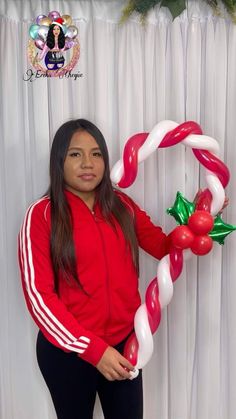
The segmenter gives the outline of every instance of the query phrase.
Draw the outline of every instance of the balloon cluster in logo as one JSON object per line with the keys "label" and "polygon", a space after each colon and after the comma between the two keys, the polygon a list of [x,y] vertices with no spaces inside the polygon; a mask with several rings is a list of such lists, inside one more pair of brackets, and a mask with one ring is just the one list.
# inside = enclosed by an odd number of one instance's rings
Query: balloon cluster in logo
{"label": "balloon cluster in logo", "polygon": [[198,160],[205,169],[206,182],[208,187],[204,190],[199,192],[193,202],[187,200],[182,194],[178,192],[173,206],[167,209],[167,213],[174,217],[178,225],[171,233],[171,245],[169,254],[162,258],[157,267],[157,277],[152,280],[145,293],[145,302],[137,310],[134,320],[134,327],[135,331],[128,340],[125,346],[124,355],[136,368],[132,378],[138,375],[138,370],[146,365],[151,357],[153,350],[153,335],[158,328],[161,318],[161,310],[168,305],[173,295],[173,282],[180,276],[183,266],[183,261],[193,254],[198,255],[206,255],[212,248],[214,240],[223,245],[227,235],[236,230],[236,226],[225,223],[222,219],[220,214],[225,202],[225,189],[229,181],[230,175],[228,168],[217,156],[219,152],[219,146],[216,140],[208,136],[202,135],[201,127],[193,121],[188,121],[180,125],[173,121],[166,120],[156,125],[150,133],[139,133],[134,135],[126,142],[122,159],[115,164],[111,171],[111,181],[122,188],[128,187],[135,181],[138,170],[138,163],[143,161],[158,148],[171,147],[180,142],[184,145],[190,147]]}
{"label": "balloon cluster in logo", "polygon": [[36,23],[32,24],[29,29],[29,34],[34,42],[36,47],[42,50],[44,47],[46,41],[49,28],[51,24],[59,18],[61,18],[63,22],[62,27],[65,37],[65,49],[63,50],[68,50],[74,46],[74,40],[78,34],[78,30],[76,26],[72,25],[72,19],[70,15],[63,15],[61,16],[59,12],[55,11],[51,11],[48,16],[44,15],[39,15],[36,19]]}

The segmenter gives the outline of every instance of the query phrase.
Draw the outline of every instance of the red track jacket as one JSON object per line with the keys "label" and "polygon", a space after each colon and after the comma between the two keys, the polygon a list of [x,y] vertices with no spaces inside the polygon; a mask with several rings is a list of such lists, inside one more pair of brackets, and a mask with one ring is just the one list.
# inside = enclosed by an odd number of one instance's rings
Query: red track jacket
{"label": "red track jacket", "polygon": [[[29,207],[19,234],[19,260],[24,294],[29,311],[38,326],[50,342],[64,350],[77,352],[80,357],[96,366],[108,345],[114,346],[121,341],[131,332],[135,313],[141,302],[138,287],[138,278],[132,260],[131,254],[120,227],[116,222],[117,232],[104,220],[98,204],[95,205],[94,215],[81,199],[69,191],[64,191],[71,209],[74,229],[74,239],[77,262],[78,276],[87,294],[83,292],[73,280],[69,283],[61,278],[59,280],[59,294],[54,291],[54,277],[50,255],[50,201],[48,197],[44,197]],[[133,213],[139,246],[158,259],[168,253],[171,239],[163,233],[160,227],[154,226],[147,214],[142,210],[125,194],[117,192],[118,195]]]}

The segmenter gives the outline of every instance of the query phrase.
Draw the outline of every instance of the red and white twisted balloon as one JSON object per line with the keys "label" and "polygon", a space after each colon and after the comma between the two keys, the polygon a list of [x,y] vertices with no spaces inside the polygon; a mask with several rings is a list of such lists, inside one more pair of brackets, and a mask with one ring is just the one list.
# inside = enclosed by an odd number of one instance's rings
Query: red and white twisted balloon
{"label": "red and white twisted balloon", "polygon": [[[116,163],[111,171],[111,181],[122,188],[129,187],[136,179],[139,163],[143,161],[158,148],[171,147],[180,142],[184,145],[192,148],[194,155],[205,168],[205,175],[208,188],[199,195],[195,210],[200,211],[198,215],[204,211],[214,216],[222,209],[225,199],[225,188],[228,184],[230,175],[227,167],[217,156],[219,152],[219,146],[216,140],[208,136],[202,135],[201,127],[191,120],[180,125],[172,121],[166,120],[157,124],[150,133],[141,133],[133,135],[126,143],[123,154],[123,158]],[[135,314],[134,325],[135,332],[130,337],[125,346],[124,355],[136,368],[132,378],[138,375],[138,370],[145,366],[150,359],[153,351],[153,336],[159,325],[161,317],[161,310],[169,304],[173,294],[173,283],[182,272],[183,260],[193,252],[197,254],[206,254],[211,248],[211,244],[206,251],[197,253],[194,249],[182,250],[192,246],[188,245],[181,246],[172,245],[169,254],[162,258],[157,267],[157,277],[152,280],[145,293],[145,303],[140,306]],[[208,219],[208,229],[204,230],[203,235],[212,229],[212,221]],[[186,235],[181,237],[188,242],[188,230]],[[189,243],[194,239],[194,235],[190,232],[191,237]],[[206,236],[197,236],[199,240]],[[177,234],[177,229],[185,226],[176,227]]]}

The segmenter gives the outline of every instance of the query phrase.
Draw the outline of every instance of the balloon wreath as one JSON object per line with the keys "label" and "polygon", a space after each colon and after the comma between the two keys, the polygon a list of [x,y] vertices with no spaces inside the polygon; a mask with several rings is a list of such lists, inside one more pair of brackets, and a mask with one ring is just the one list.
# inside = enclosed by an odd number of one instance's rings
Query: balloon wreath
{"label": "balloon wreath", "polygon": [[226,223],[222,220],[220,212],[225,203],[225,189],[229,181],[230,175],[228,168],[217,156],[219,152],[219,146],[216,140],[208,136],[202,135],[201,127],[196,123],[192,121],[185,122],[180,125],[173,121],[166,120],[157,124],[150,133],[139,133],[132,136],[126,143],[123,154],[123,158],[116,163],[111,171],[111,180],[121,188],[129,187],[136,179],[139,163],[143,161],[158,148],[171,147],[180,142],[186,146],[191,147],[196,158],[205,168],[205,175],[208,188],[198,193],[194,202],[189,201],[178,191],[173,207],[167,209],[167,213],[174,217],[178,225],[171,233],[171,245],[169,254],[162,258],[157,267],[157,277],[150,282],[145,294],[145,302],[137,310],[134,321],[134,332],[127,341],[124,351],[124,356],[136,367],[132,377],[138,376],[138,370],[145,366],[150,359],[153,351],[153,335],[158,328],[161,318],[161,310],[169,304],[173,294],[173,282],[180,276],[183,266],[183,261],[193,253],[197,255],[205,255],[212,249],[213,240],[223,245],[225,237],[233,231],[236,227]]}
{"label": "balloon wreath", "polygon": [[47,16],[42,14],[36,17],[35,23],[32,24],[29,29],[30,40],[28,46],[28,57],[30,62],[35,69],[39,70],[43,73],[47,73],[47,69],[38,62],[37,62],[35,54],[35,47],[39,50],[43,50],[46,43],[49,29],[52,24],[59,24],[62,29],[63,33],[65,37],[65,45],[62,51],[66,51],[73,48],[73,52],[72,57],[70,61],[65,67],[50,71],[50,75],[56,77],[60,76],[72,70],[76,64],[79,58],[80,52],[80,47],[79,42],[77,38],[78,30],[76,26],[72,24],[72,19],[70,15],[62,15],[62,17],[58,11],[51,11]]}

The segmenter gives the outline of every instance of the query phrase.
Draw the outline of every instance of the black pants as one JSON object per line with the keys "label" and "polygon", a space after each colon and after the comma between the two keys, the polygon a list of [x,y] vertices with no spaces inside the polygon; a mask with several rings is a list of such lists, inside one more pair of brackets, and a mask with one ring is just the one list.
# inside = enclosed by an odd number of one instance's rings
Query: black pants
{"label": "black pants", "polygon": [[[98,393],[101,403],[105,419],[143,419],[143,404],[142,373],[140,372],[138,377],[133,380],[109,381],[94,367],[90,364],[78,357],[76,353],[67,353],[53,345],[39,331],[37,342],[37,357],[39,366],[50,392],[57,415],[57,419],[92,419],[96,395]],[[115,347],[119,352],[123,351],[125,340]]]}

